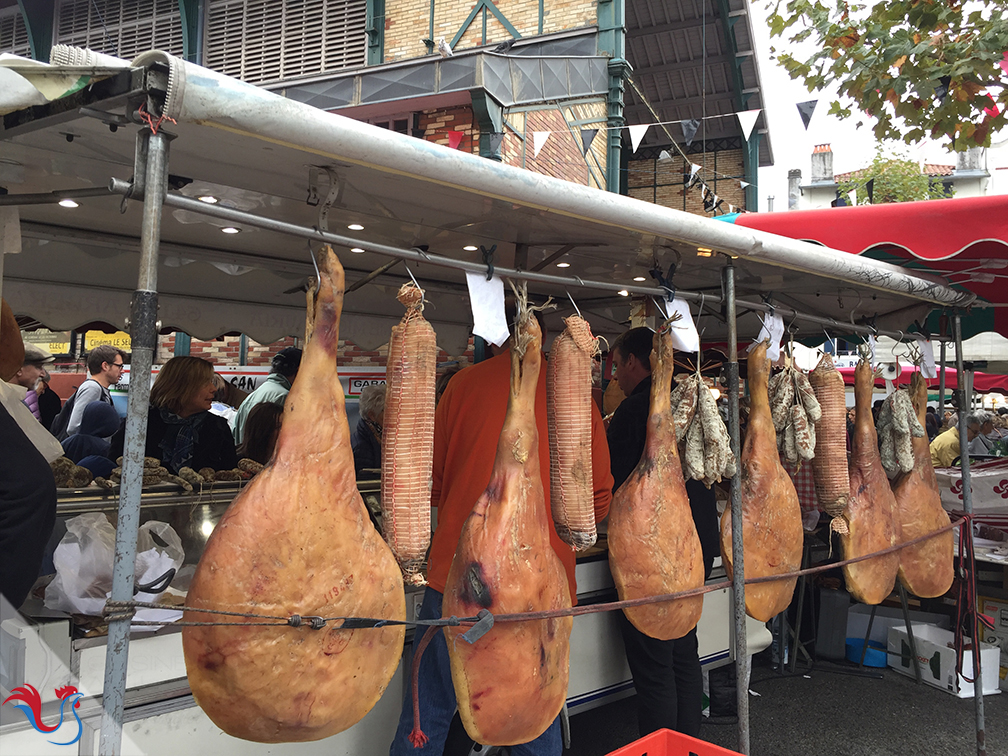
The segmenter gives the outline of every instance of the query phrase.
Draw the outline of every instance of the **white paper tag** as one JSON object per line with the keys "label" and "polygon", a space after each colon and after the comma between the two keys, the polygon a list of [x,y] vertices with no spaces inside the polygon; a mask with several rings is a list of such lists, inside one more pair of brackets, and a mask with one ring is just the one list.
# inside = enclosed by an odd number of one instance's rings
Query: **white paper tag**
{"label": "white paper tag", "polygon": [[930,341],[919,334],[915,334],[917,344],[921,351],[922,355],[922,361],[920,371],[923,377],[927,379],[933,379],[938,377],[937,369],[934,354],[933,347]]}
{"label": "white paper tag", "polygon": [[867,342],[869,350],[869,356],[868,361],[871,365],[875,366],[876,344],[876,337],[873,335],[868,335]]}
{"label": "white paper tag", "polygon": [[757,344],[769,338],[770,342],[767,351],[767,357],[771,362],[775,362],[779,359],[780,353],[780,346],[784,331],[784,325],[782,317],[775,313],[771,313],[763,318],[763,325],[759,334],[754,344]]}
{"label": "white paper tag", "polygon": [[483,273],[466,272],[466,277],[474,321],[473,334],[496,346],[503,345],[510,335],[505,313],[503,280],[495,275],[489,282]]}
{"label": "white paper tag", "polygon": [[674,313],[679,313],[680,318],[670,324],[672,345],[674,349],[684,352],[695,353],[699,351],[699,336],[687,303],[679,298],[674,298],[671,303],[664,300],[655,300],[665,308],[667,317],[672,317]]}

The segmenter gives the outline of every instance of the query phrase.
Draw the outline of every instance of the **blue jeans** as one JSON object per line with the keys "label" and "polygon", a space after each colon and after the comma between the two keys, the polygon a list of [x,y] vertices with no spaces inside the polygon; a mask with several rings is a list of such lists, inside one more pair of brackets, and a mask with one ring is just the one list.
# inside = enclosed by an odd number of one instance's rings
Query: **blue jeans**
{"label": "blue jeans", "polygon": [[[430,740],[421,748],[414,748],[408,738],[414,727],[413,716],[412,685],[407,668],[406,690],[400,720],[390,748],[390,756],[441,756],[457,703],[451,676],[448,650],[443,632],[439,630],[422,655],[418,675],[419,712],[421,730]],[[532,742],[511,747],[511,756],[562,756],[562,746],[559,716],[547,730]],[[428,587],[425,592],[418,619],[437,619],[441,617],[443,594]],[[414,649],[426,630],[426,626],[418,626],[414,640]]]}

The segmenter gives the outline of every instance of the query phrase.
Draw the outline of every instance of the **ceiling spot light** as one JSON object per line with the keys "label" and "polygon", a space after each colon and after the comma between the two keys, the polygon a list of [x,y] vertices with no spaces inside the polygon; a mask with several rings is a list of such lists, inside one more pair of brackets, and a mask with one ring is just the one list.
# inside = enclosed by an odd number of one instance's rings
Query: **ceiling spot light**
{"label": "ceiling spot light", "polygon": [[64,199],[59,201],[59,205],[66,208],[76,208],[80,205],[75,201],[71,199]]}
{"label": "ceiling spot light", "polygon": [[366,251],[362,248],[356,247],[355,248],[351,248],[350,252],[360,254],[365,252]]}
{"label": "ceiling spot light", "polygon": [[711,394],[715,401],[719,400],[721,396],[721,390],[715,387],[710,389]]}
{"label": "ceiling spot light", "polygon": [[235,227],[225,227],[220,230],[226,234],[236,234],[240,233],[240,229]]}
{"label": "ceiling spot light", "polygon": [[629,292],[625,289],[622,289],[617,292],[620,296],[626,297],[629,296]]}
{"label": "ceiling spot light", "polygon": [[198,200],[207,204],[216,204],[219,200],[215,197],[211,195],[205,195],[197,197]]}
{"label": "ceiling spot light", "polygon": [[566,268],[570,267],[570,263],[568,262],[559,262],[555,265],[559,268]]}
{"label": "ceiling spot light", "polygon": [[468,252],[477,251],[478,247],[474,245],[467,245],[463,247],[464,252],[465,251],[470,251]]}
{"label": "ceiling spot light", "polygon": [[201,525],[201,531],[204,536],[209,537],[214,529],[214,524],[208,520],[204,520]]}
{"label": "ceiling spot light", "polygon": [[638,282],[643,282],[647,279],[643,276],[637,276],[633,278],[633,281]]}
{"label": "ceiling spot light", "polygon": [[352,223],[347,226],[348,230],[359,231],[364,230],[364,226],[360,224],[356,223]]}

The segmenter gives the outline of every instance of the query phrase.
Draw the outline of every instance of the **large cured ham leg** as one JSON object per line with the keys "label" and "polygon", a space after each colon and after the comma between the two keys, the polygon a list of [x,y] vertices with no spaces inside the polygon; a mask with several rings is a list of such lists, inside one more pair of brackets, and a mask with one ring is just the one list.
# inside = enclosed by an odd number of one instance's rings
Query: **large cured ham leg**
{"label": "large cured ham leg", "polygon": [[[939,490],[930,455],[928,441],[926,436],[912,438],[914,465],[911,471],[900,476],[892,486],[895,499],[894,518],[901,543],[913,540],[949,524],[949,515],[942,509]],[[922,598],[931,598],[943,595],[951,586],[954,577],[953,560],[954,543],[953,534],[951,530],[900,551],[899,579],[910,593]],[[923,379],[916,373],[911,381],[910,394],[919,422],[924,425],[926,412],[927,390]]]}
{"label": "large cured ham leg", "polygon": [[[796,572],[800,566],[803,544],[803,536],[799,501],[792,481],[780,463],[768,396],[770,367],[765,342],[751,349],[748,359],[748,378],[750,393],[750,414],[741,456],[741,499],[743,524],[744,574],[748,578]],[[760,621],[767,621],[785,609],[790,604],[797,578],[790,578],[777,581],[748,585],[745,589],[745,602],[747,614]],[[721,522],[721,550],[729,580],[732,575],[732,529],[731,508],[724,511]]]}
{"label": "large cured ham leg", "polygon": [[[651,355],[652,381],[645,447],[639,464],[613,496],[608,534],[610,568],[621,600],[678,592],[702,586],[704,582],[703,555],[686,491],[678,451],[671,402],[671,386],[674,366],[670,331],[655,333]],[[623,610],[633,625],[649,636],[663,640],[680,638],[696,626],[702,612],[703,596],[697,596],[673,601],[627,608]]]}
{"label": "large cured ham leg", "polygon": [[[447,579],[443,605],[443,616],[473,616],[484,608],[495,614],[570,608],[572,604],[565,572],[549,541],[550,521],[541,480],[534,404],[541,359],[541,332],[536,321],[523,306],[511,351],[512,364],[509,403],[489,483],[466,520]],[[559,714],[567,694],[572,617],[532,621],[499,623],[471,645],[459,636],[466,628],[445,627],[453,681],[463,726],[474,740],[485,745],[511,745],[529,742],[542,734]]]}
{"label": "large cured ham leg", "polygon": [[[844,560],[880,551],[898,542],[893,520],[893,512],[896,502],[880,457],[874,420],[871,409],[874,384],[874,372],[869,362],[861,361],[855,371],[855,420],[849,469],[850,493],[843,514],[849,533],[839,535]],[[900,561],[899,553],[894,552],[886,555],[844,566],[843,570],[848,590],[857,600],[870,605],[878,604],[890,594],[894,585]]]}
{"label": "large cured ham leg", "polygon": [[[373,527],[356,486],[343,390],[336,374],[338,330],[344,291],[344,272],[335,254],[327,247],[320,256],[321,284],[314,312],[314,334],[305,349],[298,375],[286,400],[283,423],[273,460],[236,498],[212,534],[190,586],[188,606],[273,615],[309,615],[406,619],[402,575],[388,546]],[[378,701],[400,661],[404,627],[342,630],[333,622],[318,631],[307,626],[299,627],[183,627],[183,646],[190,687],[199,705],[222,730],[236,737],[263,742],[307,741],[328,737],[357,723]],[[187,611],[184,621],[242,621],[234,618]]]}

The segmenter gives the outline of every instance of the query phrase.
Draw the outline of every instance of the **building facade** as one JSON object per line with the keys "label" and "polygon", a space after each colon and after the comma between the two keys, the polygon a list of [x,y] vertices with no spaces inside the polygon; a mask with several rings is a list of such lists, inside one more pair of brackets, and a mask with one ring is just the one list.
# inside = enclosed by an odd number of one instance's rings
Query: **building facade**
{"label": "building facade", "polygon": [[[773,161],[763,116],[747,136],[733,114],[761,108],[760,79],[755,64],[747,0],[703,0],[699,5],[657,0],[365,0],[0,0],[0,51],[47,61],[53,44],[75,45],[127,59],[156,48],[328,111],[574,183],[620,193],[688,212],[709,215],[757,206],[757,168]],[[628,123],[650,124],[642,140],[634,145],[625,127]],[[229,361],[232,352],[191,342],[192,353],[205,348]],[[703,186],[686,187],[691,173],[699,173]],[[187,338],[178,338],[172,349],[183,352]]]}

